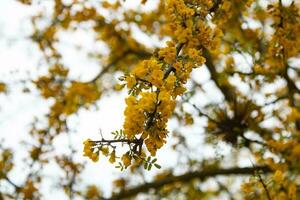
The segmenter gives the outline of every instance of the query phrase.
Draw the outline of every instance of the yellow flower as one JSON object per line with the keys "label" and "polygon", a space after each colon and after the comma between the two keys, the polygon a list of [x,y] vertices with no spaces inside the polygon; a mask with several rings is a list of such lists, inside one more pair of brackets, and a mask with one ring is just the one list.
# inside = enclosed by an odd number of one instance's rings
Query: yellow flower
{"label": "yellow flower", "polygon": [[153,112],[154,108],[155,108],[156,98],[156,93],[154,92],[145,92],[141,93],[142,98],[140,99],[139,104],[141,108],[145,111],[149,112]]}
{"label": "yellow flower", "polygon": [[278,195],[277,193],[277,199],[280,200],[287,200],[287,196],[285,192],[281,191],[281,193],[280,191]]}
{"label": "yellow flower", "polygon": [[120,179],[118,179],[113,182],[114,186],[119,187],[124,187],[126,183],[126,180],[122,178]]}
{"label": "yellow flower", "polygon": [[92,146],[92,141],[89,139],[87,139],[87,140],[83,142],[84,146],[84,148],[83,153],[84,151],[84,156],[90,157],[92,154],[93,153],[91,148]]}
{"label": "yellow flower", "polygon": [[99,199],[101,195],[101,193],[95,185],[91,185],[87,187],[86,194],[86,199],[91,200],[95,199]]}
{"label": "yellow flower", "polygon": [[178,87],[176,87],[174,94],[176,96],[183,94],[186,90],[187,89],[181,86]]}
{"label": "yellow flower", "polygon": [[185,113],[185,124],[188,125],[192,125],[194,122],[192,115],[188,113]]}
{"label": "yellow flower", "polygon": [[170,46],[163,48],[159,51],[159,55],[161,59],[162,57],[167,64],[171,64],[175,61],[176,57],[176,49],[174,45],[175,44],[169,43]]}
{"label": "yellow flower", "polygon": [[26,185],[22,188],[21,192],[23,193],[24,197],[24,199],[33,199],[34,197],[34,193],[37,192],[37,188],[36,188],[31,180],[30,180],[28,181],[27,181]]}
{"label": "yellow flower", "polygon": [[126,168],[131,164],[131,158],[128,153],[127,153],[123,155],[121,159]]}
{"label": "yellow flower", "polygon": [[128,76],[126,77],[127,87],[130,88],[134,87],[136,83],[136,79],[135,78],[131,76]]}
{"label": "yellow flower", "polygon": [[242,191],[246,193],[250,193],[253,192],[253,188],[251,184],[252,183],[245,183],[241,185],[241,187]]}
{"label": "yellow flower", "polygon": [[296,199],[297,189],[295,184],[291,184],[289,187],[288,191],[288,195],[290,199],[295,200]]}
{"label": "yellow flower", "polygon": [[6,90],[6,85],[4,83],[0,82],[0,93],[7,91]]}
{"label": "yellow flower", "polygon": [[101,151],[104,156],[108,156],[109,152],[109,151],[108,147],[103,147],[102,146]]}
{"label": "yellow flower", "polygon": [[278,183],[281,183],[283,180],[284,179],[282,171],[278,170],[277,169],[273,177],[274,181]]}
{"label": "yellow flower", "polygon": [[130,96],[126,98],[125,101],[127,105],[127,106],[131,106],[136,104],[137,102],[136,98],[134,96]]}
{"label": "yellow flower", "polygon": [[122,90],[124,86],[125,85],[117,84],[114,86],[114,88],[117,92],[118,91]]}
{"label": "yellow flower", "polygon": [[160,87],[162,85],[163,81],[164,74],[162,70],[158,69],[159,70],[154,70],[151,74],[150,82],[157,87]]}
{"label": "yellow flower", "polygon": [[297,146],[293,147],[291,155],[293,158],[299,158],[300,154],[300,145],[295,145]]}
{"label": "yellow flower", "polygon": [[93,146],[93,141],[92,141],[89,139],[87,139],[87,140],[83,142],[84,146],[84,151],[83,149],[84,155],[85,156],[89,158],[94,162],[97,162],[99,159],[99,151],[95,152],[94,153]]}
{"label": "yellow flower", "polygon": [[142,63],[137,64],[132,73],[134,75],[137,77],[141,78],[142,80],[147,74],[148,70],[146,66],[145,67],[145,62],[140,62]]}
{"label": "yellow flower", "polygon": [[174,87],[174,85],[176,81],[176,76],[175,76],[172,74],[168,76],[165,82],[165,86],[167,90],[172,90]]}
{"label": "yellow flower", "polygon": [[168,91],[164,90],[162,90],[159,94],[159,100],[164,101],[169,101],[171,97],[170,93]]}
{"label": "yellow flower", "polygon": [[114,163],[116,160],[115,150],[114,149],[110,156],[109,161],[110,163]]}
{"label": "yellow flower", "polygon": [[97,162],[99,159],[99,152],[95,152],[97,153],[93,153],[90,157],[90,158],[93,162]]}

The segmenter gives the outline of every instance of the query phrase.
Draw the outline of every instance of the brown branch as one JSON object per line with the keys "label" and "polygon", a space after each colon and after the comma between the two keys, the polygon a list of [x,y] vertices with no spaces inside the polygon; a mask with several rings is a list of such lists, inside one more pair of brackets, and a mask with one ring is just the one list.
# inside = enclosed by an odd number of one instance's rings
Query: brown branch
{"label": "brown branch", "polygon": [[277,98],[272,101],[268,102],[267,102],[263,105],[266,106],[274,104],[278,102],[287,98],[288,96],[289,95],[284,95],[282,96],[281,96]]}
{"label": "brown branch", "polygon": [[[159,87],[156,92],[157,94],[157,100],[154,110],[150,115],[150,116],[146,122],[145,129],[146,130],[148,130],[151,126],[152,125],[155,118],[155,113],[156,115],[158,104],[159,106],[158,98],[160,91]],[[169,76],[172,71],[175,71],[175,69],[171,63],[164,74],[163,79],[164,80]],[[178,45],[176,49],[176,60],[180,52],[184,45],[185,44],[182,43],[178,44]]]}
{"label": "brown branch", "polygon": [[208,50],[206,49],[204,49],[203,54],[206,60],[205,64],[210,72],[211,78],[222,93],[227,101],[234,101],[235,97],[235,92],[233,88],[227,85],[220,84],[219,77],[219,75],[217,71],[213,62],[213,59],[210,54]]}
{"label": "brown branch", "polygon": [[263,186],[264,189],[266,193],[266,195],[268,199],[268,200],[272,200],[272,199],[268,190],[267,186],[264,182],[260,174],[258,172],[257,175],[259,178],[259,180]]}
{"label": "brown branch", "polygon": [[21,187],[17,185],[6,176],[4,178],[8,183],[14,187],[17,192],[21,189]]}
{"label": "brown branch", "polygon": [[107,72],[108,72],[109,69],[118,62],[119,62],[120,59],[125,56],[129,54],[129,51],[125,51],[125,52],[105,66],[103,68],[100,72],[100,73],[97,74],[96,77],[94,77],[91,81],[90,79],[89,83],[93,83],[95,82],[100,78]]}
{"label": "brown branch", "polygon": [[255,173],[257,171],[264,171],[262,172],[267,173],[271,172],[271,169],[265,166],[258,166],[254,167],[249,167],[239,168],[239,167],[224,169],[208,169],[200,171],[190,172],[187,173],[182,175],[176,176],[169,176],[161,180],[159,180],[152,182],[143,184],[132,188],[126,189],[116,194],[113,194],[111,198],[107,199],[113,200],[122,199],[134,196],[138,194],[147,192],[151,189],[158,189],[164,186],[164,185],[171,184],[176,182],[180,182],[185,183],[195,179],[198,179],[203,180],[207,178],[223,175],[251,175]]}
{"label": "brown branch", "polygon": [[214,4],[209,10],[209,12],[215,12],[219,6],[221,2],[221,0],[215,0]]}
{"label": "brown branch", "polygon": [[102,144],[103,143],[109,143],[107,144],[116,143],[120,143],[118,142],[123,143],[138,143],[140,142],[139,139],[132,139],[134,140],[126,139],[119,139],[109,140],[103,139],[99,141],[93,141],[93,142]]}
{"label": "brown branch", "polygon": [[130,49],[124,52],[124,53],[117,57],[108,64],[102,68],[102,70],[91,80],[87,82],[89,83],[93,83],[100,79],[104,74],[108,72],[109,69],[115,65],[124,57],[130,54],[133,54],[141,56],[143,58],[147,58],[153,55],[145,51],[137,52],[133,50]]}

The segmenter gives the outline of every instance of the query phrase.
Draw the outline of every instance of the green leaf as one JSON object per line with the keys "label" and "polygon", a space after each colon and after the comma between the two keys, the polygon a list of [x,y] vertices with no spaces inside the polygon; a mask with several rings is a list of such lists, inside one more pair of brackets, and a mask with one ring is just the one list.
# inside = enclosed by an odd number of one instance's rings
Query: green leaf
{"label": "green leaf", "polygon": [[147,161],[146,163],[145,161],[144,168],[145,169],[147,169],[148,165]]}
{"label": "green leaf", "polygon": [[159,169],[162,167],[158,164],[154,164],[155,167]]}
{"label": "green leaf", "polygon": [[154,158],[151,163],[155,163],[157,160],[157,158]]}
{"label": "green leaf", "polygon": [[152,164],[149,164],[148,169],[148,171],[150,171],[152,167]]}

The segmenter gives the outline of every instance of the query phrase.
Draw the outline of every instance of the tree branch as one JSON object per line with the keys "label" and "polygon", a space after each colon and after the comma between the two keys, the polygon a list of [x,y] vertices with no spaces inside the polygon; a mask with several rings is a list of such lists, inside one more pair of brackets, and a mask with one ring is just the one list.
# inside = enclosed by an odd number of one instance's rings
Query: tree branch
{"label": "tree branch", "polygon": [[111,68],[115,65],[121,60],[125,57],[129,55],[129,54],[133,54],[138,55],[142,58],[147,58],[151,56],[151,54],[145,51],[141,52],[136,52],[130,49],[126,51],[121,55],[117,57],[105,66],[102,69],[92,80],[88,81],[88,83],[93,83],[100,79],[104,74],[108,72],[110,68]]}
{"label": "tree branch", "polygon": [[182,175],[176,176],[170,176],[165,178],[161,180],[157,180],[153,182],[143,184],[132,188],[126,189],[116,194],[112,195],[112,197],[107,199],[113,200],[122,199],[134,196],[138,194],[147,192],[151,189],[158,189],[164,186],[165,185],[177,182],[181,182],[183,183],[188,182],[194,179],[198,179],[203,180],[207,178],[223,175],[249,175],[253,174],[257,171],[262,171],[265,173],[271,172],[271,169],[265,166],[256,166],[254,167],[249,167],[239,168],[239,167],[224,169],[208,169],[200,171],[190,172],[187,173]]}
{"label": "tree branch", "polygon": [[206,49],[204,49],[203,54],[206,60],[205,64],[210,72],[211,78],[222,93],[227,101],[232,102],[230,101],[234,101],[235,97],[235,92],[233,88],[227,85],[221,84],[220,83],[219,79],[219,75],[213,63],[213,59],[210,54],[208,50]]}
{"label": "tree branch", "polygon": [[[155,117],[155,113],[156,115],[158,104],[159,106],[158,98],[160,91],[159,87],[156,92],[157,96],[157,102],[156,102],[154,111],[151,114],[147,121],[146,120],[145,130],[148,130],[151,126],[153,123]],[[163,80],[167,79],[171,72],[175,70],[175,69],[171,63],[164,74],[163,79]],[[179,56],[180,52],[184,45],[183,43],[179,43],[177,47],[176,48],[176,60],[178,56]]]}
{"label": "tree branch", "polygon": [[15,188],[16,192],[18,192],[21,188],[21,187],[17,185],[13,182],[6,176],[5,175],[4,180],[5,180],[11,185]]}

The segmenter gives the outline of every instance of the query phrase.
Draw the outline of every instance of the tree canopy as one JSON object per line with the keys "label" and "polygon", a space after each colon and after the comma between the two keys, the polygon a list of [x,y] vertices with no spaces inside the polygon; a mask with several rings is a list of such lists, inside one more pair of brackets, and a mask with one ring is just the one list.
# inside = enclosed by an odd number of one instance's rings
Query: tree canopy
{"label": "tree canopy", "polygon": [[[31,18],[31,42],[37,46],[42,55],[41,66],[45,72],[35,77],[25,80],[23,92],[33,96],[37,93],[49,106],[47,112],[34,117],[27,136],[33,143],[25,145],[28,174],[22,183],[17,183],[11,178],[16,166],[14,158],[19,153],[6,145],[0,145],[0,199],[44,199],[45,195],[39,188],[44,182],[43,170],[50,165],[58,166],[63,174],[53,190],[64,190],[66,199],[179,199],[243,199],[294,200],[299,198],[300,145],[300,5],[298,1],[288,0],[145,0],[140,1],[124,0],[107,1],[87,0],[17,0],[27,7],[47,7],[51,12],[36,12]],[[82,142],[82,146],[72,146],[70,154],[58,153],[52,144],[63,135],[76,137],[67,122],[83,108],[93,113],[103,96],[126,92],[123,127],[117,127],[109,133],[100,133]],[[65,54],[60,48],[62,34],[70,34],[81,30],[90,33],[94,43],[102,47],[93,50],[89,58],[91,62],[97,62],[99,69],[90,80],[69,75],[73,68],[65,62]],[[107,196],[98,185],[97,172],[93,185],[82,184],[83,174],[86,164],[94,162],[110,162],[112,168],[118,168],[119,177],[114,181],[111,193]],[[166,168],[160,164],[163,158],[160,154],[169,149],[176,157],[176,165]],[[4,97],[10,93],[11,84],[4,81],[0,83],[0,95]],[[73,159],[78,153],[85,159]],[[10,133],[4,133],[4,140]]]}

